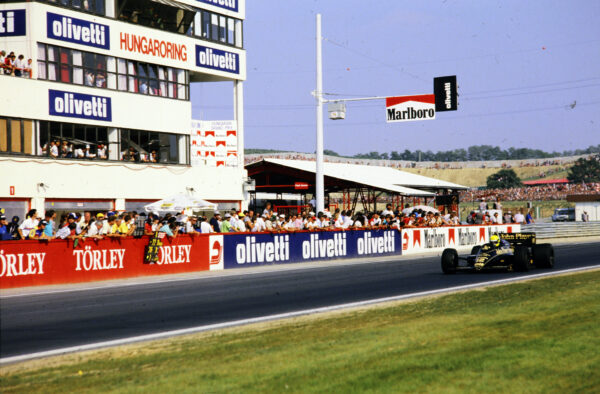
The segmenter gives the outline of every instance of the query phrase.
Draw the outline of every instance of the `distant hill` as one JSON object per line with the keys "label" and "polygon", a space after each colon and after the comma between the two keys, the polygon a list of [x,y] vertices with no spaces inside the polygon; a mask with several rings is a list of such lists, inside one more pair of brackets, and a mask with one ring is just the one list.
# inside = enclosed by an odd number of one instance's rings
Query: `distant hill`
{"label": "distant hill", "polygon": [[[430,151],[412,151],[406,150],[402,152],[395,151],[382,153],[375,151],[348,156],[341,155],[334,151],[326,149],[324,151],[324,155],[352,158],[378,160],[390,160],[443,162],[489,161],[500,160],[518,160],[551,158],[583,155],[595,153],[600,153],[600,144],[595,146],[590,146],[585,149],[567,150],[560,152],[547,152],[538,149],[520,148],[515,148],[501,149],[500,147],[488,145],[475,145],[468,148],[434,152]],[[265,149],[245,149],[245,154],[264,154],[290,152],[288,151]]]}

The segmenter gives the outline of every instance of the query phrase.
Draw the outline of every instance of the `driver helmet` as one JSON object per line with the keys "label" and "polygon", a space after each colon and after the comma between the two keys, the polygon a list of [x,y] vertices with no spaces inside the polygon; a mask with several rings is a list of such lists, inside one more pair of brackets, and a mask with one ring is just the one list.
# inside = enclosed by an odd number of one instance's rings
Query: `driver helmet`
{"label": "driver helmet", "polygon": [[500,246],[500,237],[497,235],[495,234],[490,237],[490,243],[496,247]]}

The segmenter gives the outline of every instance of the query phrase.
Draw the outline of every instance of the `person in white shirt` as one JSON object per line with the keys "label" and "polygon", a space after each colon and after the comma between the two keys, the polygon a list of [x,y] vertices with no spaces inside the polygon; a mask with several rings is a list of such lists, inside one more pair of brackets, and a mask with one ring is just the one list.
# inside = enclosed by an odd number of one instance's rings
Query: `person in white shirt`
{"label": "person in white shirt", "polygon": [[84,158],[84,153],[82,148],[78,146],[74,151],[73,153],[73,157],[76,158]]}
{"label": "person in white shirt", "polygon": [[98,220],[89,226],[89,228],[85,236],[86,238],[90,238],[103,239],[102,235],[103,221],[99,220]]}
{"label": "person in white shirt", "polygon": [[210,233],[214,232],[213,228],[212,227],[208,222],[206,218],[207,217],[201,217],[200,220],[200,232],[204,234],[206,233]]}
{"label": "person in white shirt", "polygon": [[194,235],[198,233],[195,228],[197,221],[197,217],[195,216],[190,216],[186,222],[185,225],[185,233]]}
{"label": "person in white shirt", "polygon": [[103,144],[99,144],[97,150],[97,157],[100,159],[107,159],[106,152],[106,148]]}
{"label": "person in white shirt", "polygon": [[246,227],[245,215],[244,214],[240,212],[239,216],[236,222],[236,228],[238,232],[244,232],[248,231]]}
{"label": "person in white shirt", "polygon": [[525,222],[525,216],[523,215],[522,208],[519,212],[514,215],[514,222],[520,224],[524,224]]}
{"label": "person in white shirt", "polygon": [[27,213],[26,218],[23,222],[18,228],[18,232],[22,240],[23,239],[28,239],[30,233],[32,229],[37,228],[39,221],[37,217],[37,209],[32,209]]}
{"label": "person in white shirt", "polygon": [[261,217],[257,217],[255,224],[256,231],[260,232],[261,231],[266,231],[267,228],[265,223],[265,219],[267,216],[264,212]]}
{"label": "person in white shirt", "polygon": [[57,158],[59,155],[58,142],[56,141],[50,143],[50,156],[54,158]]}
{"label": "person in white shirt", "polygon": [[86,145],[84,154],[85,158],[91,159],[96,158],[96,154],[91,153],[90,149],[90,145]]}
{"label": "person in white shirt", "polygon": [[386,207],[386,209],[382,211],[381,216],[383,217],[387,217],[387,215],[394,215],[394,213],[392,209],[392,204],[387,204]]}

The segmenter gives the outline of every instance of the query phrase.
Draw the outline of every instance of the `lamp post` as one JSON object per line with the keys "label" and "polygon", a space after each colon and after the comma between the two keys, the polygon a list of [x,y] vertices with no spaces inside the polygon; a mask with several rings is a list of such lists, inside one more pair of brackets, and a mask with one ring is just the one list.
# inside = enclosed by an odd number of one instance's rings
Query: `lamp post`
{"label": "lamp post", "polygon": [[315,94],[317,110],[316,113],[316,121],[317,125],[316,130],[316,172],[315,189],[316,211],[319,212],[324,210],[324,185],[323,162],[323,101],[322,78],[322,64],[321,47],[322,43],[321,30],[321,14],[316,14],[316,89]]}

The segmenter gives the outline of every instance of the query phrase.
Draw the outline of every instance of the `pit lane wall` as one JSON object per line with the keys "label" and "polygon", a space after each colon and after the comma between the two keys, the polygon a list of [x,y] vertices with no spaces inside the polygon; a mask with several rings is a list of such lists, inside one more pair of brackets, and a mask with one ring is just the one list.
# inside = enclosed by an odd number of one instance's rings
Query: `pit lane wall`
{"label": "pit lane wall", "polygon": [[519,225],[500,225],[496,226],[469,226],[434,228],[411,228],[400,232],[396,230],[364,230],[280,233],[260,233],[180,235],[173,239],[164,238],[158,254],[158,261],[154,264],[144,263],[145,253],[150,238],[107,238],[99,240],[87,240],[76,245],[70,240],[36,241],[38,240],[0,242],[0,289],[59,284],[78,283],[145,276],[161,275],[213,270],[233,269],[263,265],[285,264],[313,261],[421,253],[429,251],[440,251],[447,247],[466,248],[489,241],[490,235],[496,232],[516,232],[520,230]]}

